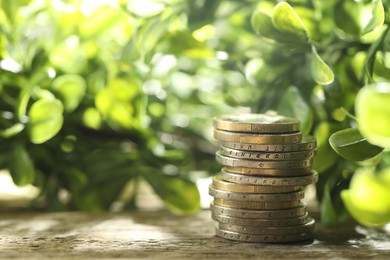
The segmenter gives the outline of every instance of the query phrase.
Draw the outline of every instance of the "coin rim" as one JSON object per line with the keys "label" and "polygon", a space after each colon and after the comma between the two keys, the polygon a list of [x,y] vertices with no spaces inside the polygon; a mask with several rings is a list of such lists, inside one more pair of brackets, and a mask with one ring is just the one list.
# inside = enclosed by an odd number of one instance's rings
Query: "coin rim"
{"label": "coin rim", "polygon": [[[299,242],[306,241],[312,239],[312,233],[304,233],[297,235],[252,235],[229,231],[223,230],[217,227],[215,228],[216,236],[217,236],[224,239],[243,242],[264,243],[286,243]],[[275,239],[273,240],[264,240],[265,237],[272,237]],[[239,239],[242,237],[248,237],[250,238],[246,239]],[[279,238],[283,237],[284,239],[282,240]],[[230,236],[226,236],[223,234],[226,234]],[[239,238],[235,237],[239,236]],[[231,236],[233,235],[234,237]]]}
{"label": "coin rim", "polygon": [[235,192],[227,191],[216,189],[210,183],[209,190],[209,195],[215,198],[235,200],[238,201],[242,201],[265,202],[283,202],[299,200],[303,199],[305,194],[303,190],[293,192],[279,193],[253,193]]}
{"label": "coin rim", "polygon": [[254,235],[287,235],[305,233],[312,233],[315,227],[315,219],[308,216],[306,223],[300,225],[288,226],[277,226],[279,227],[271,226],[266,227],[256,226],[245,226],[241,225],[229,224],[217,222],[220,229],[228,231]]}
{"label": "coin rim", "polygon": [[213,133],[213,137],[219,141],[243,143],[258,144],[293,144],[300,143],[303,138],[302,133],[298,132],[294,133],[282,134],[256,134],[250,133],[232,132],[216,129],[214,127]]}
{"label": "coin rim", "polygon": [[[217,189],[220,190],[233,192],[254,193],[252,194],[261,193],[271,193],[269,194],[276,193],[285,193],[297,191],[302,189],[303,188],[302,184],[301,186],[296,185],[296,186],[289,185],[291,186],[261,185],[253,185],[241,184],[227,181],[222,179],[220,175],[216,175],[212,177],[212,186]],[[287,188],[287,187],[292,189],[284,189]]]}
{"label": "coin rim", "polygon": [[[282,227],[302,225],[302,224],[307,222],[307,220],[309,217],[307,211],[306,214],[302,216],[290,218],[268,219],[260,219],[238,218],[234,217],[212,214],[211,215],[212,219],[218,222],[226,224],[229,224],[241,226],[264,227]],[[232,222],[234,223],[229,223]]]}
{"label": "coin rim", "polygon": [[[296,217],[304,215],[308,211],[305,203],[301,202],[301,204],[297,207],[285,209],[271,209],[265,210],[247,209],[231,208],[224,206],[220,206],[211,201],[210,206],[210,211],[215,212],[220,215],[224,215],[233,217],[242,218],[254,219],[258,218],[267,219],[276,219],[281,218]],[[242,215],[243,212],[246,215]]]}
{"label": "coin rim", "polygon": [[[227,182],[242,185],[277,186],[307,186],[316,183],[318,180],[318,172],[312,169],[312,174],[310,175],[294,177],[281,177],[277,176],[273,177],[267,176],[268,177],[259,176],[247,175],[229,172],[224,170],[224,168],[217,174],[221,176],[221,179]],[[245,179],[249,181],[241,181],[236,179]],[[226,174],[228,176],[232,176],[232,178],[225,178]],[[295,183],[300,182],[302,183]]]}
{"label": "coin rim", "polygon": [[[225,166],[232,166],[248,168],[269,169],[286,169],[305,168],[298,164],[300,163],[307,163],[309,168],[313,163],[313,158],[311,159],[287,161],[274,161],[254,160],[240,159],[227,156],[221,154],[218,150],[215,154],[215,158],[217,162]],[[258,167],[261,163],[262,167]],[[296,167],[297,164],[300,167]]]}
{"label": "coin rim", "polygon": [[254,176],[268,176],[289,177],[297,177],[310,175],[312,172],[312,166],[308,167],[299,168],[287,169],[282,169],[260,168],[250,168],[242,167],[228,166],[224,166],[222,169],[228,172],[239,174]]}
{"label": "coin rim", "polygon": [[[225,156],[239,159],[252,160],[277,161],[285,161],[304,160],[313,158],[316,150],[299,151],[293,152],[270,152],[252,151],[248,151],[229,148],[222,145],[220,145],[219,151],[221,155]],[[295,154],[295,158],[285,158],[284,156],[288,155],[289,157],[293,154]]]}
{"label": "coin rim", "polygon": [[[278,115],[257,114],[253,113],[247,113],[243,114],[224,115],[213,118],[213,126],[218,129],[227,131],[238,132],[266,133],[287,133],[298,132],[300,129],[300,121],[294,118]],[[279,123],[255,122],[247,122],[233,121],[232,118],[243,117],[279,117],[286,120],[290,120],[290,122]]]}
{"label": "coin rim", "polygon": [[[267,202],[245,201],[240,201],[228,199],[222,199],[214,198],[213,203],[219,206],[235,209],[256,210],[279,210],[290,209],[298,207],[302,202],[299,200],[288,201],[276,202]],[[226,204],[224,205],[218,204],[219,203]],[[227,204],[231,204],[230,205],[226,205]]]}
{"label": "coin rim", "polygon": [[279,144],[270,143],[268,144],[259,144],[239,142],[224,141],[220,141],[220,144],[224,146],[224,147],[241,150],[250,151],[281,152],[288,152],[307,151],[316,149],[317,145],[316,137],[310,136],[303,136],[302,141],[297,143]]}

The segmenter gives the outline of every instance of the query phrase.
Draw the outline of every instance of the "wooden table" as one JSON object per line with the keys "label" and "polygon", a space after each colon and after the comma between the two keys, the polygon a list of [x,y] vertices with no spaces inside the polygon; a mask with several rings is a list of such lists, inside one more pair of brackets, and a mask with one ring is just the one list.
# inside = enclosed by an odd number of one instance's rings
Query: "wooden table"
{"label": "wooden table", "polygon": [[286,258],[294,259],[331,258],[337,259],[344,258],[376,258],[390,259],[390,235],[385,232],[371,232],[361,228],[359,232],[349,226],[345,226],[332,230],[324,229],[318,222],[315,229],[314,240],[306,243],[286,244],[272,244],[240,243],[219,238],[214,235],[214,223],[211,219],[209,210],[203,210],[194,216],[186,217],[179,217],[164,210],[121,213],[90,214],[77,212],[65,213],[27,213],[23,212],[5,213],[0,213],[0,258],[60,258],[65,259],[78,258],[82,259],[107,258],[145,258],[166,259],[170,258],[189,259],[216,259],[273,258],[277,259]]}

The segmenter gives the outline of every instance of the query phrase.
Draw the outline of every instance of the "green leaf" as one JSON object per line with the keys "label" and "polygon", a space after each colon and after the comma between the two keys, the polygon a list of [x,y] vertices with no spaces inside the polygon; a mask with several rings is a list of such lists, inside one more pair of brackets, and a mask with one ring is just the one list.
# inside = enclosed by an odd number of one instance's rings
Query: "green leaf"
{"label": "green leaf", "polygon": [[140,83],[133,77],[128,76],[126,77],[117,77],[110,80],[106,88],[101,89],[95,96],[95,104],[97,109],[101,114],[103,118],[112,128],[119,129],[124,128],[128,129],[136,127],[140,124],[140,118],[139,114],[141,109],[142,97],[140,91]]}
{"label": "green leaf", "polygon": [[265,79],[266,73],[266,69],[267,67],[263,59],[261,59],[257,58],[259,59],[252,59],[246,64],[245,71],[245,75],[248,81],[255,85],[256,82],[260,82]]}
{"label": "green leaf", "polygon": [[185,30],[180,31],[176,31],[172,32],[167,35],[168,46],[167,47],[167,53],[170,53],[178,55],[183,55],[192,58],[209,58],[214,56],[213,50],[207,47],[207,45],[203,42],[196,40],[189,31]]}
{"label": "green leaf", "polygon": [[385,64],[388,63],[390,60],[390,52],[386,52],[384,53],[380,51],[377,51],[375,56],[374,67],[374,74],[381,77],[387,79],[385,80],[390,80],[390,64]]}
{"label": "green leaf", "polygon": [[355,172],[348,190],[344,190],[341,194],[343,200],[346,207],[353,217],[360,223],[367,226],[381,226],[390,222],[390,167],[380,172],[375,175],[372,168],[360,168]]}
{"label": "green leaf", "polygon": [[280,43],[286,43],[290,44],[299,45],[306,44],[306,39],[303,39],[298,35],[280,31],[273,25],[271,16],[261,11],[256,10],[252,15],[251,20],[252,27],[260,36],[274,40]]}
{"label": "green leaf", "polygon": [[3,130],[0,130],[0,136],[7,138],[13,137],[14,136],[20,133],[25,127],[25,125],[21,123],[17,123],[8,128]]}
{"label": "green leaf", "polygon": [[[68,73],[80,73],[83,69],[87,70],[88,64],[88,58],[78,36],[76,35],[71,35],[67,39],[60,42],[53,46],[49,53],[48,51],[49,56],[49,60],[52,66]],[[69,44],[70,41],[73,44]]]}
{"label": "green leaf", "polygon": [[145,172],[144,176],[149,183],[164,202],[167,208],[178,214],[191,214],[195,213],[199,210],[200,206],[200,195],[196,185],[192,182],[186,179],[176,176],[172,176],[164,174]]}
{"label": "green leaf", "polygon": [[259,34],[264,37],[276,40],[282,40],[283,38],[282,32],[277,31],[272,22],[272,18],[269,15],[259,11],[255,11],[252,15],[251,20],[252,27],[254,28],[255,32]]}
{"label": "green leaf", "polygon": [[279,114],[296,118],[300,121],[301,132],[306,135],[310,133],[313,123],[313,114],[310,108],[306,102],[302,97],[299,91],[296,87],[290,87],[284,94],[279,103],[277,110]]}
{"label": "green leaf", "polygon": [[97,129],[101,126],[102,122],[102,119],[100,114],[98,110],[94,108],[86,108],[84,111],[82,118],[84,125],[90,128]]}
{"label": "green leaf", "polygon": [[18,9],[18,1],[8,1],[4,0],[6,1],[0,1],[1,6],[10,23],[10,24],[14,24]]}
{"label": "green leaf", "polygon": [[137,37],[132,38],[135,41],[128,42],[135,45],[130,44],[131,49],[128,49],[129,52],[138,52],[143,55],[147,55],[150,52],[155,52],[156,48],[165,36],[170,24],[174,18],[173,16],[168,16],[164,18],[159,17],[155,18],[145,21],[145,23],[137,32]]}
{"label": "green leaf", "polygon": [[[92,14],[87,16],[79,22],[79,26],[80,34],[84,39],[94,39],[105,34],[109,30],[117,26],[130,27],[130,23],[126,22],[126,16],[120,9],[107,5],[105,5],[95,10]],[[122,33],[128,32],[124,30],[120,32]]]}
{"label": "green leaf", "polygon": [[302,21],[298,15],[292,7],[286,2],[282,2],[275,6],[272,17],[272,21],[276,28],[284,32],[285,32],[301,36],[305,38],[306,39],[308,38],[307,31]]}
{"label": "green leaf", "polygon": [[372,15],[368,23],[364,28],[363,30],[363,34],[366,34],[373,31],[377,28],[383,25],[385,17],[384,8],[381,0],[373,0],[372,3]]}
{"label": "green leaf", "polygon": [[31,143],[40,144],[45,142],[55,136],[59,132],[62,127],[64,118],[63,117],[63,105],[59,100],[55,99],[40,99],[31,106],[28,114],[29,118],[28,126]]}
{"label": "green leaf", "polygon": [[355,105],[356,116],[358,121],[359,129],[362,135],[371,143],[386,148],[390,148],[390,83],[383,82],[365,86],[361,89],[356,96]]}
{"label": "green leaf", "polygon": [[361,31],[360,19],[361,15],[361,7],[360,9],[361,4],[357,1],[338,1],[334,8],[334,20],[338,28],[342,30],[347,34],[355,36],[359,36]]}
{"label": "green leaf", "polygon": [[39,69],[40,69],[45,66],[46,63],[48,59],[47,51],[46,53],[45,49],[41,48],[38,47],[34,52],[33,56],[29,65],[29,69],[31,70],[31,73],[39,73]]}
{"label": "green leaf", "polygon": [[314,135],[317,140],[317,149],[313,164],[315,170],[316,170],[320,173],[325,171],[337,162],[338,156],[334,151],[330,145],[328,140],[330,136],[341,128],[339,125],[333,124],[326,122],[324,122],[319,124],[315,130]]}
{"label": "green leaf", "polygon": [[86,83],[84,79],[80,76],[75,74],[66,74],[56,78],[53,82],[52,85],[53,92],[58,95],[60,99],[63,103],[64,107],[67,112],[70,112],[77,108],[84,96],[86,91]]}
{"label": "green leaf", "polygon": [[370,144],[360,133],[358,129],[354,128],[347,128],[349,129],[344,129],[337,132],[331,135],[329,139],[330,144],[335,151],[341,156],[347,160],[358,161],[366,160],[374,157],[384,150],[383,148]]}
{"label": "green leaf", "polygon": [[340,195],[340,190],[347,188],[348,182],[342,175],[342,167],[336,164],[332,167],[321,173],[316,186],[317,196],[320,201],[320,212],[321,222],[324,226],[328,227],[332,227],[339,223],[343,222],[348,218],[348,214],[342,202]]}
{"label": "green leaf", "polygon": [[12,150],[12,155],[10,161],[10,165],[9,170],[15,184],[19,186],[24,186],[30,184],[34,181],[35,175],[35,171],[34,164],[29,154],[21,143],[17,143]]}
{"label": "green leaf", "polygon": [[321,219],[321,223],[326,226],[333,226],[337,221],[337,212],[335,208],[334,207],[331,195],[331,188],[332,186],[326,184],[324,190],[324,192],[322,200],[320,206]]}
{"label": "green leaf", "polygon": [[126,128],[131,128],[133,125],[133,119],[134,109],[130,102],[123,102],[118,99],[110,89],[101,89],[95,97],[95,103],[97,110],[101,113],[103,117],[111,127],[115,129]]}
{"label": "green leaf", "polygon": [[311,73],[313,78],[315,82],[321,85],[326,85],[332,83],[334,80],[334,75],[331,69],[330,68],[322,59],[318,54],[314,46],[312,46],[311,65]]}
{"label": "green leaf", "polygon": [[62,177],[64,181],[67,185],[71,191],[79,191],[83,189],[88,183],[88,179],[86,175],[83,171],[78,168],[71,165],[68,165],[63,167],[60,171],[61,172],[63,176]]}
{"label": "green leaf", "polygon": [[[28,87],[25,87],[20,93],[18,98],[17,111],[18,118],[19,120],[23,120],[23,116],[24,118],[26,116],[26,112],[29,100],[30,100],[31,93],[31,89],[29,85]],[[23,82],[24,84],[28,84],[29,83]]]}
{"label": "green leaf", "polygon": [[374,31],[378,28],[383,25],[385,16],[384,12],[384,8],[381,0],[371,0],[371,6],[363,1],[339,1],[335,6],[334,12],[335,14],[334,19],[337,26],[347,34],[352,36],[359,37],[363,36],[369,33]]}
{"label": "green leaf", "polygon": [[106,175],[106,180],[102,182],[89,182],[85,187],[81,187],[78,189],[71,189],[72,195],[74,197],[74,201],[78,208],[84,211],[91,212],[97,212],[108,211],[113,202],[118,199],[127,183],[131,180],[131,176],[113,174],[113,176]]}
{"label": "green leaf", "polygon": [[378,51],[380,50],[381,46],[388,46],[390,38],[390,28],[387,28],[383,33],[380,38],[373,43],[372,43],[367,52],[367,54],[363,69],[364,71],[363,78],[365,83],[367,84],[373,82],[372,78],[374,69],[375,62],[377,55]]}

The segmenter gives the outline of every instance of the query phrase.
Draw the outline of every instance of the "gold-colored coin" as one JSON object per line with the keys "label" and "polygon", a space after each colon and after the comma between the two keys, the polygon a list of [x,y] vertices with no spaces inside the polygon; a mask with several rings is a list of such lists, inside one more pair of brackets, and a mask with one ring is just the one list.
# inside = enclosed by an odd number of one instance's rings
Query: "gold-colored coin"
{"label": "gold-colored coin", "polygon": [[217,175],[213,177],[212,182],[212,186],[216,189],[226,191],[236,192],[253,193],[281,193],[292,192],[297,191],[302,189],[302,186],[261,186],[260,184],[256,185],[246,185],[229,182],[222,180],[221,176]]}
{"label": "gold-colored coin", "polygon": [[214,118],[213,123],[214,127],[221,130],[236,132],[268,133],[290,133],[299,131],[299,121],[295,119],[279,115],[252,114],[241,114],[237,115],[226,115]]}
{"label": "gold-colored coin", "polygon": [[216,161],[225,166],[229,166],[249,168],[272,169],[286,169],[299,168],[310,167],[312,164],[312,159],[303,160],[289,161],[271,161],[251,160],[239,159],[221,155],[221,154],[218,150],[216,153]]}
{"label": "gold-colored coin", "polygon": [[299,168],[290,168],[292,169],[286,168],[275,169],[253,168],[240,167],[228,166],[223,167],[223,171],[231,173],[241,174],[255,176],[271,176],[290,177],[294,177],[311,175],[312,173],[312,167],[310,164],[310,166]]}
{"label": "gold-colored coin", "polygon": [[226,216],[212,214],[212,219],[219,222],[219,223],[235,225],[239,226],[262,227],[282,227],[291,226],[302,225],[306,223],[308,219],[308,215],[306,214],[303,216],[291,218],[279,219],[254,219],[238,218]]}
{"label": "gold-colored coin", "polygon": [[223,230],[241,233],[247,234],[262,235],[287,235],[307,233],[312,233],[314,229],[315,224],[315,220],[312,218],[308,218],[306,222],[299,225],[290,226],[276,227],[266,226],[268,227],[261,227],[250,225],[237,225],[221,223],[218,223],[218,227]]}
{"label": "gold-colored coin", "polygon": [[292,201],[299,200],[304,198],[304,191],[298,191],[286,193],[251,193],[235,192],[227,191],[216,189],[210,185],[209,188],[209,195],[215,198],[221,199],[225,199],[239,201],[244,201],[267,202],[277,202]]}
{"label": "gold-colored coin", "polygon": [[214,129],[214,138],[221,141],[230,142],[246,143],[261,144],[285,144],[298,143],[302,141],[302,134],[298,132],[299,133],[279,134],[262,134],[240,133],[223,131],[223,130]]}
{"label": "gold-colored coin", "polygon": [[318,178],[318,175],[316,171],[312,171],[311,175],[296,177],[263,177],[246,175],[240,174],[230,173],[222,169],[220,176],[222,180],[239,185],[261,185],[261,187],[266,186],[306,186],[311,184],[317,182]]}
{"label": "gold-colored coin", "polygon": [[285,243],[298,242],[308,240],[312,238],[312,233],[307,233],[288,235],[254,235],[235,232],[223,230],[217,227],[216,228],[216,236],[226,239],[231,240],[243,242],[247,242],[268,243]]}
{"label": "gold-colored coin", "polygon": [[260,160],[266,160],[264,161],[273,160],[280,161],[299,160],[303,160],[310,159],[314,156],[315,150],[295,152],[284,152],[280,153],[270,152],[264,152],[258,151],[254,152],[234,149],[228,148],[221,146],[219,151],[221,155],[222,155],[239,159]]}
{"label": "gold-colored coin", "polygon": [[226,199],[222,199],[214,198],[214,204],[218,206],[221,206],[231,208],[239,209],[258,210],[275,210],[288,209],[295,208],[301,205],[301,201],[300,200],[281,202],[268,202],[246,201],[239,201]]}
{"label": "gold-colored coin", "polygon": [[301,203],[298,207],[286,209],[272,210],[255,210],[251,209],[251,210],[231,208],[217,205],[212,202],[210,205],[210,209],[212,213],[217,215],[234,217],[239,218],[244,218],[253,219],[251,218],[268,219],[291,218],[306,215],[307,211],[305,204]]}
{"label": "gold-colored coin", "polygon": [[265,144],[259,144],[227,141],[221,142],[221,145],[227,148],[238,149],[236,150],[254,151],[277,152],[287,152],[308,151],[316,149],[316,139],[311,136],[305,136],[302,141],[298,143],[288,144],[277,144],[273,143]]}

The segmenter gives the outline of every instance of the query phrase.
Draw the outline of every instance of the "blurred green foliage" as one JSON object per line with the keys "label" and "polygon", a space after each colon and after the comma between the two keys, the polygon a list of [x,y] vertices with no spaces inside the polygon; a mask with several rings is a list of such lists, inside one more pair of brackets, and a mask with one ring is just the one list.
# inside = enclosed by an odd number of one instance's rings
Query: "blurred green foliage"
{"label": "blurred green foliage", "polygon": [[[40,189],[39,203],[32,204],[50,210],[79,210],[94,211],[109,210],[118,200],[124,209],[134,209],[140,179],[146,180],[172,211],[183,214],[196,212],[199,208],[199,193],[194,183],[197,178],[213,174],[220,168],[214,160],[215,144],[212,137],[211,117],[225,113],[273,111],[300,119],[302,133],[316,136],[318,144],[314,165],[320,174],[316,192],[321,206],[321,219],[324,224],[332,225],[346,220],[349,214],[364,225],[380,225],[390,221],[390,191],[389,180],[390,96],[389,82],[390,76],[390,1],[306,0],[278,1],[166,0],[69,1],[53,0],[1,0],[0,23],[0,167],[9,169],[15,183],[19,185],[33,184]],[[70,199],[61,201],[60,192],[68,193]],[[371,194],[362,198],[361,194]]]}
{"label": "blurred green foliage", "polygon": [[376,226],[390,222],[390,184],[384,180],[389,179],[388,163],[389,159],[390,115],[389,92],[390,58],[389,54],[390,46],[390,1],[344,1],[340,0],[326,1],[313,1],[297,0],[282,2],[277,4],[273,1],[260,1],[251,19],[253,26],[262,42],[258,52],[248,66],[255,66],[255,71],[250,67],[251,75],[268,75],[255,78],[255,82],[261,87],[268,90],[267,95],[260,96],[258,111],[276,110],[280,113],[299,118],[303,124],[301,132],[315,134],[318,143],[316,156],[314,160],[314,168],[320,172],[317,187],[317,196],[320,203],[322,223],[330,226],[347,220],[350,214],[363,225]]}

